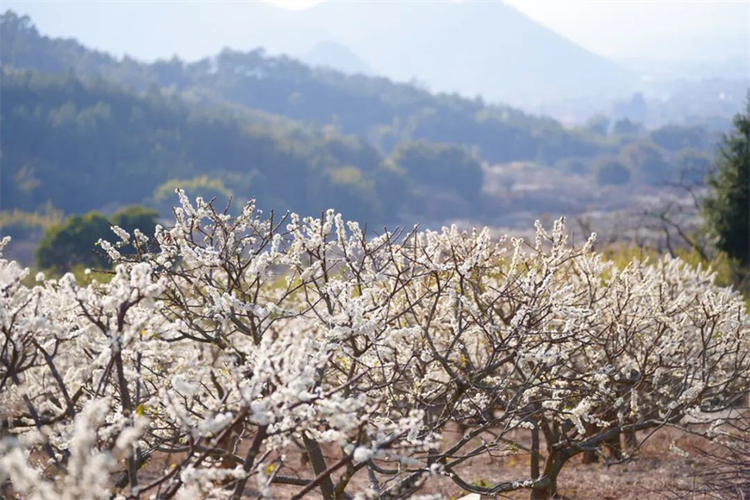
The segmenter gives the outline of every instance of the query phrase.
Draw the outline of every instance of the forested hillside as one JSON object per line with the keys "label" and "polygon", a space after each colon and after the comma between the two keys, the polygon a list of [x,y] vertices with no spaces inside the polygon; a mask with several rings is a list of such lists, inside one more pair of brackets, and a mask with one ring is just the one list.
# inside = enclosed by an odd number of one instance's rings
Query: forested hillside
{"label": "forested hillside", "polygon": [[[209,114],[190,105],[179,97],[162,94],[156,89],[142,96],[125,91],[107,82],[84,83],[73,76],[48,76],[37,73],[2,71],[2,151],[3,155],[2,196],[4,206],[32,210],[51,200],[54,206],[69,212],[114,208],[123,204],[159,202],[160,185],[175,178],[197,187],[201,184],[224,200],[231,195],[245,199],[256,193],[264,206],[292,205],[303,213],[318,213],[327,207],[332,199],[357,218],[383,221],[399,210],[399,198],[392,197],[406,181],[402,171],[385,165],[382,157],[375,149],[358,139],[291,125],[274,127],[257,125],[250,119],[217,112]],[[189,181],[198,177],[205,181]]]}
{"label": "forested hillside", "polygon": [[2,59],[5,66],[22,69],[29,68],[47,72],[74,72],[83,77],[101,77],[116,81],[136,91],[146,90],[153,85],[171,88],[198,100],[238,104],[297,119],[310,124],[335,126],[345,133],[363,135],[387,151],[403,140],[418,140],[458,143],[477,148],[482,157],[493,162],[520,160],[541,160],[552,161],[571,156],[590,156],[602,150],[601,145],[591,136],[567,130],[554,120],[529,115],[507,106],[485,104],[482,99],[467,99],[457,95],[433,94],[411,85],[395,83],[385,78],[358,75],[350,76],[328,69],[312,68],[290,58],[266,56],[263,49],[243,53],[226,49],[213,58],[187,63],[176,58],[147,65],[129,58],[118,60],[104,53],[89,50],[73,40],[52,39],[40,35],[28,17],[20,17],[9,11],[2,16]]}
{"label": "forested hillside", "polygon": [[[38,220],[54,208],[69,214],[98,210],[109,214],[127,204],[144,204],[168,216],[175,187],[185,187],[190,195],[216,196],[220,205],[232,196],[241,203],[253,196],[264,209],[291,209],[309,216],[331,207],[373,227],[427,221],[434,224],[461,217],[493,224],[529,223],[514,214],[564,209],[568,213],[585,210],[591,203],[616,202],[599,206],[604,211],[620,208],[630,191],[614,198],[606,194],[600,200],[574,194],[598,192],[595,185],[624,186],[633,183],[655,185],[706,166],[715,140],[700,127],[669,126],[652,132],[629,120],[614,121],[594,117],[586,127],[567,129],[553,119],[528,115],[511,107],[445,94],[432,94],[414,85],[398,84],[384,78],[312,68],[290,58],[266,56],[262,49],[244,53],[226,49],[215,57],[188,64],[178,59],[145,63],[90,50],[74,40],[51,39],[40,34],[30,19],[9,11],[0,16],[0,55],[2,59],[2,138],[1,209],[37,214],[12,216],[11,220]],[[513,213],[501,207],[513,202]]]}

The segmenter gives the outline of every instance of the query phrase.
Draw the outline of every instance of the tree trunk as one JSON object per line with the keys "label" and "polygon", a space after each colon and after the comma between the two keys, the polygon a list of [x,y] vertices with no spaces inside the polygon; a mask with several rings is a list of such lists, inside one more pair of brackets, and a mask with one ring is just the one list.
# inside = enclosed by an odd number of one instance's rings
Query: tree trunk
{"label": "tree trunk", "polygon": [[540,472],[540,463],[539,465],[540,457],[540,452],[539,454],[540,444],[539,427],[537,422],[534,422],[534,427],[531,432],[532,440],[531,452],[530,461],[530,468],[531,478],[535,480],[539,478]]}
{"label": "tree trunk", "polygon": [[[602,441],[599,447],[600,451],[603,453],[605,449],[608,451],[610,458],[617,460],[622,459],[622,452],[623,448],[621,444],[621,434],[618,433]],[[596,450],[592,450],[583,452],[583,464],[591,464],[599,462],[599,452]],[[590,430],[589,436],[595,434],[598,429],[592,425],[588,430]],[[628,436],[626,434],[625,438],[627,443]]]}
{"label": "tree trunk", "polygon": [[[598,454],[596,450],[592,450],[583,452],[583,464],[593,464],[598,462],[599,458]],[[585,436],[591,436],[597,433],[598,429],[595,424],[589,423],[585,423],[585,429],[586,431]]]}
{"label": "tree trunk", "polygon": [[572,456],[569,452],[562,451],[556,452],[549,452],[542,475],[544,479],[539,486],[531,489],[530,500],[548,500],[558,498],[557,491],[557,478],[565,462]]}
{"label": "tree trunk", "polygon": [[[316,475],[320,475],[327,469],[327,465],[319,444],[314,440],[303,434],[303,441],[311,464]],[[324,500],[335,500],[336,496],[335,491],[330,475],[320,482],[320,489]]]}
{"label": "tree trunk", "polygon": [[557,498],[557,493],[556,476],[554,479],[550,477],[550,481],[545,487],[535,488],[531,490],[530,500],[548,500],[552,499]]}
{"label": "tree trunk", "polygon": [[625,449],[628,454],[632,454],[636,449],[638,445],[637,436],[635,431],[627,431],[624,433]]}
{"label": "tree trunk", "polygon": [[587,451],[583,453],[583,458],[582,462],[587,465],[597,463],[599,458],[597,452],[595,451]]}

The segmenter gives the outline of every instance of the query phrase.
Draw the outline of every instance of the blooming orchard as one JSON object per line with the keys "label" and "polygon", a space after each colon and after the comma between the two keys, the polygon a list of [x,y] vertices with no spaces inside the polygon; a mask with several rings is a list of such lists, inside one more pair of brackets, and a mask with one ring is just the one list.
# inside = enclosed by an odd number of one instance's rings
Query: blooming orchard
{"label": "blooming orchard", "polygon": [[[371,235],[329,211],[321,219],[265,216],[250,203],[235,219],[200,199],[194,205],[182,194],[173,229],[158,227],[153,237],[114,228],[119,243],[100,242],[116,265],[111,282],[78,285],[70,274],[56,281],[38,275],[36,287],[22,285],[28,271],[0,259],[0,485],[6,498],[56,499],[238,499],[244,497],[278,497],[278,484],[297,499],[312,493],[327,498],[408,498],[430,481],[453,481],[464,490],[492,494],[527,488],[534,499],[554,496],[558,474],[569,458],[584,452],[617,460],[635,454],[650,430],[665,426],[702,426],[746,394],[750,372],[750,322],[738,293],[713,285],[712,274],[669,257],[654,263],[634,262],[621,271],[594,251],[594,237],[579,249],[568,244],[561,220],[549,234],[539,225],[535,242],[529,245],[519,239],[492,241],[487,231],[464,233],[452,228]],[[477,486],[468,479],[473,459],[530,453],[530,473],[513,481]],[[136,247],[136,253],[117,251],[125,245]]]}

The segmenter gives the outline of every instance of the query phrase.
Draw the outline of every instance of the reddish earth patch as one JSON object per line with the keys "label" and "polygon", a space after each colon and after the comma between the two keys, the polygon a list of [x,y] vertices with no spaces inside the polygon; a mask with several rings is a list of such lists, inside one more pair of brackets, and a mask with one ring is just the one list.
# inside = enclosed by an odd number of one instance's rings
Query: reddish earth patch
{"label": "reddish earth patch", "polygon": [[[564,468],[558,480],[559,492],[568,500],[661,500],[674,499],[682,496],[696,484],[699,470],[707,465],[696,450],[706,448],[707,443],[699,438],[671,430],[660,430],[642,448],[637,458],[627,463],[609,465],[605,463],[583,464],[582,457],[575,457]],[[503,458],[479,458],[470,460],[462,470],[463,478],[478,484],[490,484],[508,480],[523,480],[529,478],[529,458],[526,453]],[[417,494],[440,493],[447,499],[461,497],[468,494],[447,477],[431,478]],[[308,464],[303,462],[299,449],[288,450],[282,475],[308,478],[312,475]],[[179,457],[162,457],[151,462],[144,471],[144,476],[156,475]],[[300,491],[300,487],[287,485],[273,485],[272,492],[278,500],[290,498]],[[367,473],[363,469],[352,478],[348,492],[366,488],[368,484]],[[259,498],[255,480],[251,478],[248,482],[244,498]],[[498,498],[525,499],[529,497],[529,490],[520,490]],[[335,448],[323,447],[329,463],[334,463],[338,457]],[[689,453],[688,457],[681,456],[670,450],[672,443]],[[304,498],[321,499],[321,494],[315,489]],[[700,495],[690,496],[691,500],[702,500]],[[240,450],[240,456],[245,454]]]}
{"label": "reddish earth patch", "polygon": [[[582,457],[573,458],[563,470],[558,480],[560,493],[569,500],[662,500],[676,498],[694,486],[699,470],[707,465],[695,451],[708,444],[700,439],[674,431],[662,430],[650,439],[642,448],[637,458],[630,462],[614,465],[599,463],[587,465],[582,463]],[[464,477],[479,484],[495,483],[505,480],[522,480],[528,478],[528,455],[517,455],[512,457],[490,460],[486,458],[473,460],[463,469]],[[431,479],[417,494],[441,493],[446,498],[459,498],[467,493],[455,484],[449,477]],[[273,486],[278,499],[289,498],[300,489],[292,486]],[[363,470],[352,479],[352,483],[363,488],[367,486],[367,477]],[[497,498],[525,499],[529,497],[529,490],[522,490]],[[669,450],[672,443],[689,452],[688,458],[681,456]],[[316,490],[307,496],[312,499],[322,498]],[[298,464],[299,457],[290,457],[289,463]],[[249,499],[258,492],[248,492]],[[698,500],[703,497],[697,495],[689,497]]]}

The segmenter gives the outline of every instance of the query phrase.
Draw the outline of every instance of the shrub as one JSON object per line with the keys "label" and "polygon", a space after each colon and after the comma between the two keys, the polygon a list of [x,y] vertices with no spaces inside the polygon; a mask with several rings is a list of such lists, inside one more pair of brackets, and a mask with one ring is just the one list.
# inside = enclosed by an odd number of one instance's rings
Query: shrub
{"label": "shrub", "polygon": [[61,211],[56,209],[49,203],[36,212],[27,212],[16,209],[8,211],[0,211],[0,232],[6,235],[21,239],[31,236],[35,233],[40,233],[49,228],[60,224],[63,219],[63,215]]}
{"label": "shrub", "polygon": [[360,170],[354,167],[345,167],[325,172],[323,186],[319,189],[320,195],[316,201],[319,209],[318,214],[330,205],[331,200],[337,200],[337,206],[349,219],[358,221],[362,223],[381,221],[383,216],[383,208],[375,189],[375,183],[365,178]]}
{"label": "shrub", "polygon": [[44,269],[54,269],[63,272],[78,264],[93,268],[102,268],[108,266],[107,258],[101,254],[96,252],[96,243],[101,239],[110,238],[112,234],[108,220],[104,215],[97,212],[90,212],[86,214],[68,217],[63,224],[50,227],[45,233],[37,249],[35,257],[38,267]]}
{"label": "shrub", "polygon": [[710,170],[711,164],[711,160],[708,154],[702,151],[692,148],[685,148],[679,152],[675,160],[679,171],[680,182],[689,185],[703,185]]}
{"label": "shrub", "polygon": [[[71,271],[75,266],[89,268],[106,269],[110,263],[106,256],[96,247],[99,240],[112,238],[113,234],[111,226],[130,232],[140,229],[147,234],[152,234],[156,226],[157,212],[139,206],[130,206],[112,214],[109,220],[103,215],[97,212],[90,212],[84,215],[77,215],[69,217],[61,224],[50,226],[46,231],[36,251],[37,266],[42,269],[50,269],[60,272]],[[133,245],[122,242],[120,253],[132,253],[134,249]]]}

